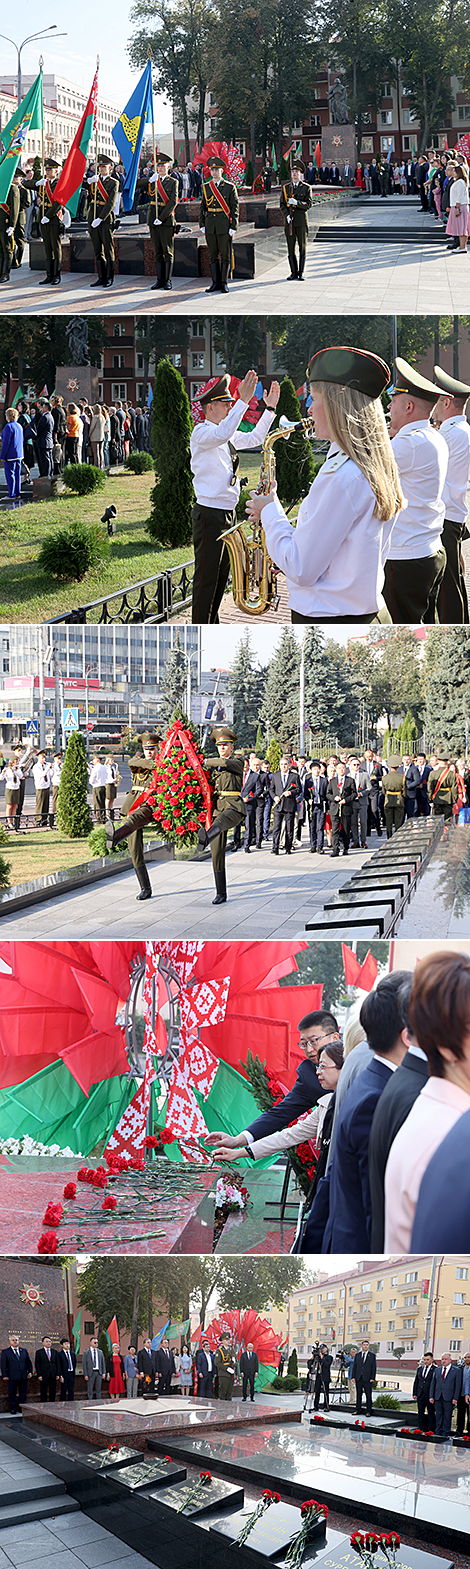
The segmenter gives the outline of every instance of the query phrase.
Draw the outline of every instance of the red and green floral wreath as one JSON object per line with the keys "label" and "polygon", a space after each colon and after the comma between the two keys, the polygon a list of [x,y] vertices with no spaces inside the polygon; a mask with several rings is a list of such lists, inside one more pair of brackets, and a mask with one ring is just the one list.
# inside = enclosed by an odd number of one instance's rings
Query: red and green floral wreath
{"label": "red and green floral wreath", "polygon": [[192,846],[196,844],[199,827],[203,825],[210,827],[213,795],[212,785],[205,768],[203,755],[191,730],[182,720],[176,719],[168,731],[156,760],[151,787],[142,793],[135,804],[134,810],[145,801],[152,809],[154,819],[166,840],[176,846]]}

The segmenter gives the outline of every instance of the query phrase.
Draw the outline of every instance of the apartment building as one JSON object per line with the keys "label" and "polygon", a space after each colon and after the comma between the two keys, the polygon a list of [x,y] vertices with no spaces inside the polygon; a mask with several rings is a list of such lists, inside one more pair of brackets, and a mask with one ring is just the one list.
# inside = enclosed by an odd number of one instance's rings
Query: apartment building
{"label": "apartment building", "polygon": [[[44,144],[46,157],[51,156],[61,159],[67,157],[87,102],[91,84],[91,80],[86,90],[56,73],[43,74],[44,115]],[[98,103],[98,151],[117,159],[117,152],[112,136],[112,129],[124,107],[99,94]],[[3,75],[0,81],[0,133],[14,113],[17,106],[17,75]],[[28,156],[37,156],[41,154],[42,145],[41,132],[37,130],[28,134],[25,141],[24,162]],[[34,81],[33,74],[22,77],[22,91],[24,97]]]}
{"label": "apartment building", "polygon": [[416,1367],[426,1346],[439,1356],[445,1351],[458,1356],[470,1350],[470,1256],[450,1256],[434,1258],[429,1255],[361,1261],[356,1268],[339,1275],[320,1275],[317,1284],[295,1290],[289,1300],[289,1351],[295,1347],[301,1364],[306,1360],[311,1346],[318,1339],[333,1348],[347,1344],[357,1344],[365,1337],[378,1347],[377,1356],[383,1369],[397,1370],[398,1360],[392,1355],[395,1348],[404,1347],[403,1366]]}

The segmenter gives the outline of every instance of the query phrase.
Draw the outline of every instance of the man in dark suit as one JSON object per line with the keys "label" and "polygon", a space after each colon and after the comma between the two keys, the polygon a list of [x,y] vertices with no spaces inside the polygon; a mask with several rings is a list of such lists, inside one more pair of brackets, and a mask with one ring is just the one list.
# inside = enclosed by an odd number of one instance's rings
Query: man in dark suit
{"label": "man in dark suit", "polygon": [[470,1252],[470,1164],[468,1156],[470,1145],[470,1111],[466,1111],[457,1121],[443,1140],[430,1161],[422,1180],[416,1207],[410,1249],[411,1253],[433,1252]]}
{"label": "man in dark suit", "polygon": [[333,1358],[329,1353],[327,1344],[323,1344],[320,1348],[321,1358],[320,1366],[318,1367],[315,1375],[314,1394],[314,1410],[318,1412],[320,1401],[320,1396],[323,1390],[323,1402],[325,1410],[329,1410],[330,1377]]}
{"label": "man in dark suit", "polygon": [[59,1376],[59,1365],[58,1354],[51,1344],[49,1336],[43,1336],[42,1345],[36,1352],[35,1359],[35,1372],[40,1381],[40,1402],[55,1402],[57,1377]]}
{"label": "man in dark suit", "polygon": [[152,1350],[151,1339],[147,1337],[142,1348],[138,1353],[137,1360],[137,1364],[140,1389],[140,1393],[155,1394],[156,1353]]}
{"label": "man in dark suit", "polygon": [[198,1394],[203,1397],[211,1397],[213,1382],[215,1374],[215,1360],[211,1350],[209,1340],[203,1340],[201,1349],[197,1352],[196,1359],[196,1366],[198,1374]]}
{"label": "man in dark suit", "polygon": [[170,1394],[171,1390],[171,1376],[176,1372],[173,1353],[170,1349],[168,1341],[165,1337],[155,1354],[155,1367],[158,1374],[158,1395],[166,1394]]}
{"label": "man in dark suit", "polygon": [[38,462],[41,477],[53,477],[54,422],[48,401],[44,399],[40,401],[36,421]]}
{"label": "man in dark suit", "polygon": [[270,792],[274,802],[273,825],[273,847],[271,853],[278,855],[282,822],[285,822],[285,854],[291,854],[294,834],[294,821],[297,804],[302,795],[298,771],[292,764],[288,754],[283,752],[278,770],[273,774],[270,786]]}
{"label": "man in dark suit", "polygon": [[392,1144],[429,1076],[428,1059],[408,1032],[408,1004],[412,979],[411,975],[399,992],[399,1002],[408,1049],[402,1062],[387,1084],[374,1112],[369,1142],[369,1174],[372,1213],[371,1232],[371,1251],[383,1253],[385,1228],[384,1221],[384,1185],[386,1165]]}
{"label": "man in dark suit", "polygon": [[324,828],[326,809],[327,779],[321,773],[320,764],[316,759],[312,764],[310,773],[306,778],[303,788],[304,797],[310,817],[310,853],[316,853],[323,854]]}
{"label": "man in dark suit", "polygon": [[408,972],[395,971],[385,977],[367,997],[361,1007],[360,1018],[371,1053],[371,1062],[350,1085],[340,1109],[337,1126],[334,1154],[325,1174],[318,1185],[305,1231],[302,1251],[344,1253],[359,1251],[370,1252],[371,1203],[368,1158],[369,1138],[375,1107],[396,1066],[403,1060],[407,1046],[398,994]]}
{"label": "man in dark suit", "polygon": [[366,749],[364,754],[365,768],[369,778],[370,790],[368,801],[368,814],[367,833],[371,833],[372,823],[376,830],[378,838],[382,836],[382,832],[380,818],[379,797],[384,770],[380,760],[374,757],[372,750]]}
{"label": "man in dark suit", "polygon": [[406,819],[418,816],[418,791],[421,781],[421,776],[417,765],[409,755],[404,755],[402,759],[402,765],[406,783],[405,816]]}
{"label": "man in dark suit", "polygon": [[244,846],[245,853],[249,853],[251,847],[255,842],[257,848],[261,848],[266,780],[267,776],[262,772],[261,761],[254,753],[250,755],[248,772],[241,791],[241,796],[246,805],[246,818],[245,823]]}
{"label": "man in dark suit", "polygon": [[71,1350],[69,1339],[63,1338],[60,1344],[61,1349],[58,1353],[59,1371],[59,1375],[61,1384],[60,1393],[60,1397],[61,1401],[74,1400],[74,1392],[76,1368],[76,1355],[75,1350]]}
{"label": "man in dark suit", "polygon": [[267,1136],[287,1126],[316,1105],[323,1092],[316,1071],[320,1049],[333,1039],[339,1040],[339,1027],[333,1014],[322,1010],[315,1010],[305,1016],[299,1023],[300,1040],[299,1044],[307,1059],[299,1066],[294,1087],[279,1103],[263,1113],[250,1124],[243,1134],[233,1136],[221,1131],[211,1133],[206,1139],[206,1145],[215,1151],[239,1147],[243,1144],[249,1144],[259,1138]]}
{"label": "man in dark suit", "polygon": [[417,1401],[419,1427],[424,1431],[435,1431],[435,1414],[434,1403],[430,1403],[430,1397],[432,1381],[435,1369],[434,1364],[433,1354],[428,1351],[424,1353],[422,1361],[417,1370],[413,1386],[413,1395]]}
{"label": "man in dark suit", "polygon": [[461,1365],[462,1379],[461,1390],[458,1397],[457,1410],[457,1418],[456,1433],[460,1436],[464,1436],[465,1426],[465,1420],[467,1425],[467,1433],[470,1433],[470,1404],[469,1400],[470,1390],[470,1353],[466,1353]]}
{"label": "man in dark suit", "polygon": [[366,1415],[372,1415],[372,1382],[376,1377],[376,1355],[370,1351],[370,1344],[369,1340],[362,1340],[361,1345],[361,1351],[357,1351],[354,1358],[351,1376],[354,1380],[356,1385],[356,1412],[361,1415],[362,1409],[362,1397],[364,1392],[366,1399]]}
{"label": "man in dark suit", "polygon": [[431,772],[431,767],[426,758],[425,754],[418,754],[416,758],[416,766],[419,773],[419,783],[417,789],[417,793],[418,815],[428,816],[430,813],[430,805],[427,787],[427,782]]}
{"label": "man in dark suit", "polygon": [[445,1438],[450,1437],[453,1411],[457,1406],[462,1384],[462,1369],[453,1364],[448,1353],[443,1353],[441,1367],[435,1369],[432,1380],[429,1401],[434,1404],[436,1424],[435,1428],[436,1434]]}
{"label": "man in dark suit", "polygon": [[335,776],[327,783],[327,804],[330,814],[332,826],[331,844],[332,848],[332,857],[338,857],[340,838],[343,846],[343,857],[348,854],[350,838],[353,804],[357,794],[354,780],[346,774],[344,763],[338,763]]}
{"label": "man in dark suit", "polygon": [[9,1346],[1,1350],[1,1377],[8,1382],[8,1397],[12,1414],[16,1414],[27,1399],[27,1383],[33,1372],[32,1364],[27,1349],[20,1346],[18,1335],[12,1333],[9,1337]]}
{"label": "man in dark suit", "polygon": [[259,1369],[259,1360],[257,1355],[253,1349],[253,1344],[249,1343],[246,1350],[241,1355],[239,1361],[239,1369],[242,1376],[242,1398],[246,1403],[248,1386],[250,1387],[250,1401],[254,1402],[254,1381]]}

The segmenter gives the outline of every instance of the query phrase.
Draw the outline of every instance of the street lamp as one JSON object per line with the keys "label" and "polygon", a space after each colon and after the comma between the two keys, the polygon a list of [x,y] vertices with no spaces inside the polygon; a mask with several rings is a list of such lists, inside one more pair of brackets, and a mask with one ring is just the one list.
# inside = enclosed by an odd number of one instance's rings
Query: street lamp
{"label": "street lamp", "polygon": [[23,48],[29,43],[50,34],[52,31],[56,31],[56,37],[67,36],[67,33],[57,33],[57,24],[51,24],[51,26],[25,38],[19,46],[7,35],[0,34],[0,37],[11,43],[17,52],[17,99],[19,108],[21,100],[22,81],[21,72],[21,53]]}

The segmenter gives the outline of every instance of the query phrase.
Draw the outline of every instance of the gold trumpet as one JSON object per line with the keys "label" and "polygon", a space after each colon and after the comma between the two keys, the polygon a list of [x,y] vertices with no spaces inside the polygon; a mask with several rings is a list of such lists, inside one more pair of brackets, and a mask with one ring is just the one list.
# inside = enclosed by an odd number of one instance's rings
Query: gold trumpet
{"label": "gold trumpet", "polygon": [[[233,595],[236,604],[246,615],[261,616],[270,608],[277,610],[281,599],[277,591],[277,577],[278,569],[268,553],[265,535],[261,520],[251,523],[252,532],[251,539],[247,535],[245,524],[248,520],[237,522],[218,537],[225,542],[230,561]],[[313,433],[313,420],[309,417],[293,423],[281,415],[278,428],[269,431],[263,444],[260,477],[255,494],[267,494],[276,478],[276,466],[274,444],[281,438],[287,440],[294,431],[303,431],[306,436]]]}

